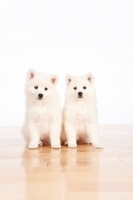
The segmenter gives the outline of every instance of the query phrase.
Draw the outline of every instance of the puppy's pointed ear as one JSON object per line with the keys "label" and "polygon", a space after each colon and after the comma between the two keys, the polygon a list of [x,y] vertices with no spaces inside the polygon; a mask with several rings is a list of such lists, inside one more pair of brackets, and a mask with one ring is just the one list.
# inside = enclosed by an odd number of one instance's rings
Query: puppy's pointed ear
{"label": "puppy's pointed ear", "polygon": [[50,79],[52,83],[56,85],[57,84],[59,79],[58,75],[54,74],[55,75],[52,75]]}
{"label": "puppy's pointed ear", "polygon": [[93,77],[92,73],[88,72],[90,73],[87,73],[86,78],[87,76],[87,80],[91,83],[94,83],[94,75]]}
{"label": "puppy's pointed ear", "polygon": [[33,79],[35,77],[36,71],[32,68],[30,68],[27,74],[27,80]]}
{"label": "puppy's pointed ear", "polygon": [[65,80],[67,86],[72,80],[72,76],[73,75],[67,74]]}

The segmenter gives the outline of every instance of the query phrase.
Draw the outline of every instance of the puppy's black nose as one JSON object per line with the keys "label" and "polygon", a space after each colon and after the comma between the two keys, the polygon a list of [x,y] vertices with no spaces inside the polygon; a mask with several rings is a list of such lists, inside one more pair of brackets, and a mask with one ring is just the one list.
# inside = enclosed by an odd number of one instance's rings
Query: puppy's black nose
{"label": "puppy's black nose", "polygon": [[43,97],[43,94],[40,93],[39,95],[38,93],[38,97],[41,98]]}
{"label": "puppy's black nose", "polygon": [[78,95],[81,97],[83,93],[82,92],[78,92]]}

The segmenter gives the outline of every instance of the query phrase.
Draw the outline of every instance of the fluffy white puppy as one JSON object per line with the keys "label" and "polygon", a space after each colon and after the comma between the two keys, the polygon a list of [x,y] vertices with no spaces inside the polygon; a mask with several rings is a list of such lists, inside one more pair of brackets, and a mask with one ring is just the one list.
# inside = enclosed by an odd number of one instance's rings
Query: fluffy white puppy
{"label": "fluffy white puppy", "polygon": [[41,73],[38,72],[33,69],[29,69],[27,76],[26,84],[25,88],[26,96],[26,113],[25,122],[23,128],[23,134],[25,138],[28,143],[28,148],[30,149],[34,149],[38,148],[38,146],[43,144],[43,142],[46,143],[51,143],[51,147],[54,148],[59,148],[61,147],[60,143],[61,123],[61,111],[60,104],[58,96],[56,89],[56,84],[58,81],[58,76],[56,75],[48,75]]}
{"label": "fluffy white puppy", "polygon": [[64,130],[61,137],[64,142],[70,147],[74,148],[76,147],[78,142],[81,143],[92,143],[93,146],[97,148],[102,148],[102,144],[99,142],[98,137],[98,126],[97,117],[96,98],[95,91],[93,83],[94,81],[93,75],[90,73],[86,74],[88,75],[82,76],[77,76],[67,75],[66,78],[66,95],[65,104],[63,112],[63,118]]}

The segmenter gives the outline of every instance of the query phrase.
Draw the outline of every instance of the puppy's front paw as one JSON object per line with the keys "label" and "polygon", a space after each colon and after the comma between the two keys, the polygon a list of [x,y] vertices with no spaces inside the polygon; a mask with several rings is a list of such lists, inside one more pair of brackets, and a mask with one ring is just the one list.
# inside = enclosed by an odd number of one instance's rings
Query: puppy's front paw
{"label": "puppy's front paw", "polygon": [[61,148],[60,139],[61,138],[56,139],[58,138],[54,139],[56,138],[51,138],[51,147],[54,149],[60,149]]}
{"label": "puppy's front paw", "polygon": [[96,148],[103,148],[102,142],[101,144],[99,141],[96,141],[91,144]]}
{"label": "puppy's front paw", "polygon": [[61,148],[60,141],[59,139],[59,141],[57,140],[53,141],[51,141],[51,147],[54,149],[60,149]]}
{"label": "puppy's front paw", "polygon": [[77,145],[76,141],[72,141],[68,142],[68,147],[72,148],[76,148],[77,146]]}
{"label": "puppy's front paw", "polygon": [[37,149],[38,147],[38,143],[34,142],[30,142],[29,146],[27,147],[32,150],[34,149]]}
{"label": "puppy's front paw", "polygon": [[61,147],[60,143],[52,143],[51,146],[53,149],[60,149]]}

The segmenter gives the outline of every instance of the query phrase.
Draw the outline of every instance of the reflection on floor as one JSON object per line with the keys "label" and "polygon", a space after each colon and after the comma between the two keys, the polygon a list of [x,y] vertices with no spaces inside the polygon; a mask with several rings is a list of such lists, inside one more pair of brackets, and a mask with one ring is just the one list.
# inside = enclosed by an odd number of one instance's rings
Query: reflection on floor
{"label": "reflection on floor", "polygon": [[20,132],[20,128],[16,127],[1,127],[0,130],[0,200],[75,200],[133,200],[133,126],[100,126],[99,131],[100,139],[104,146],[104,149],[95,149],[90,145],[80,145],[75,149],[70,149],[64,146],[63,145],[61,150],[54,150],[49,146],[40,147],[38,150],[29,150],[25,148],[25,143]]}

